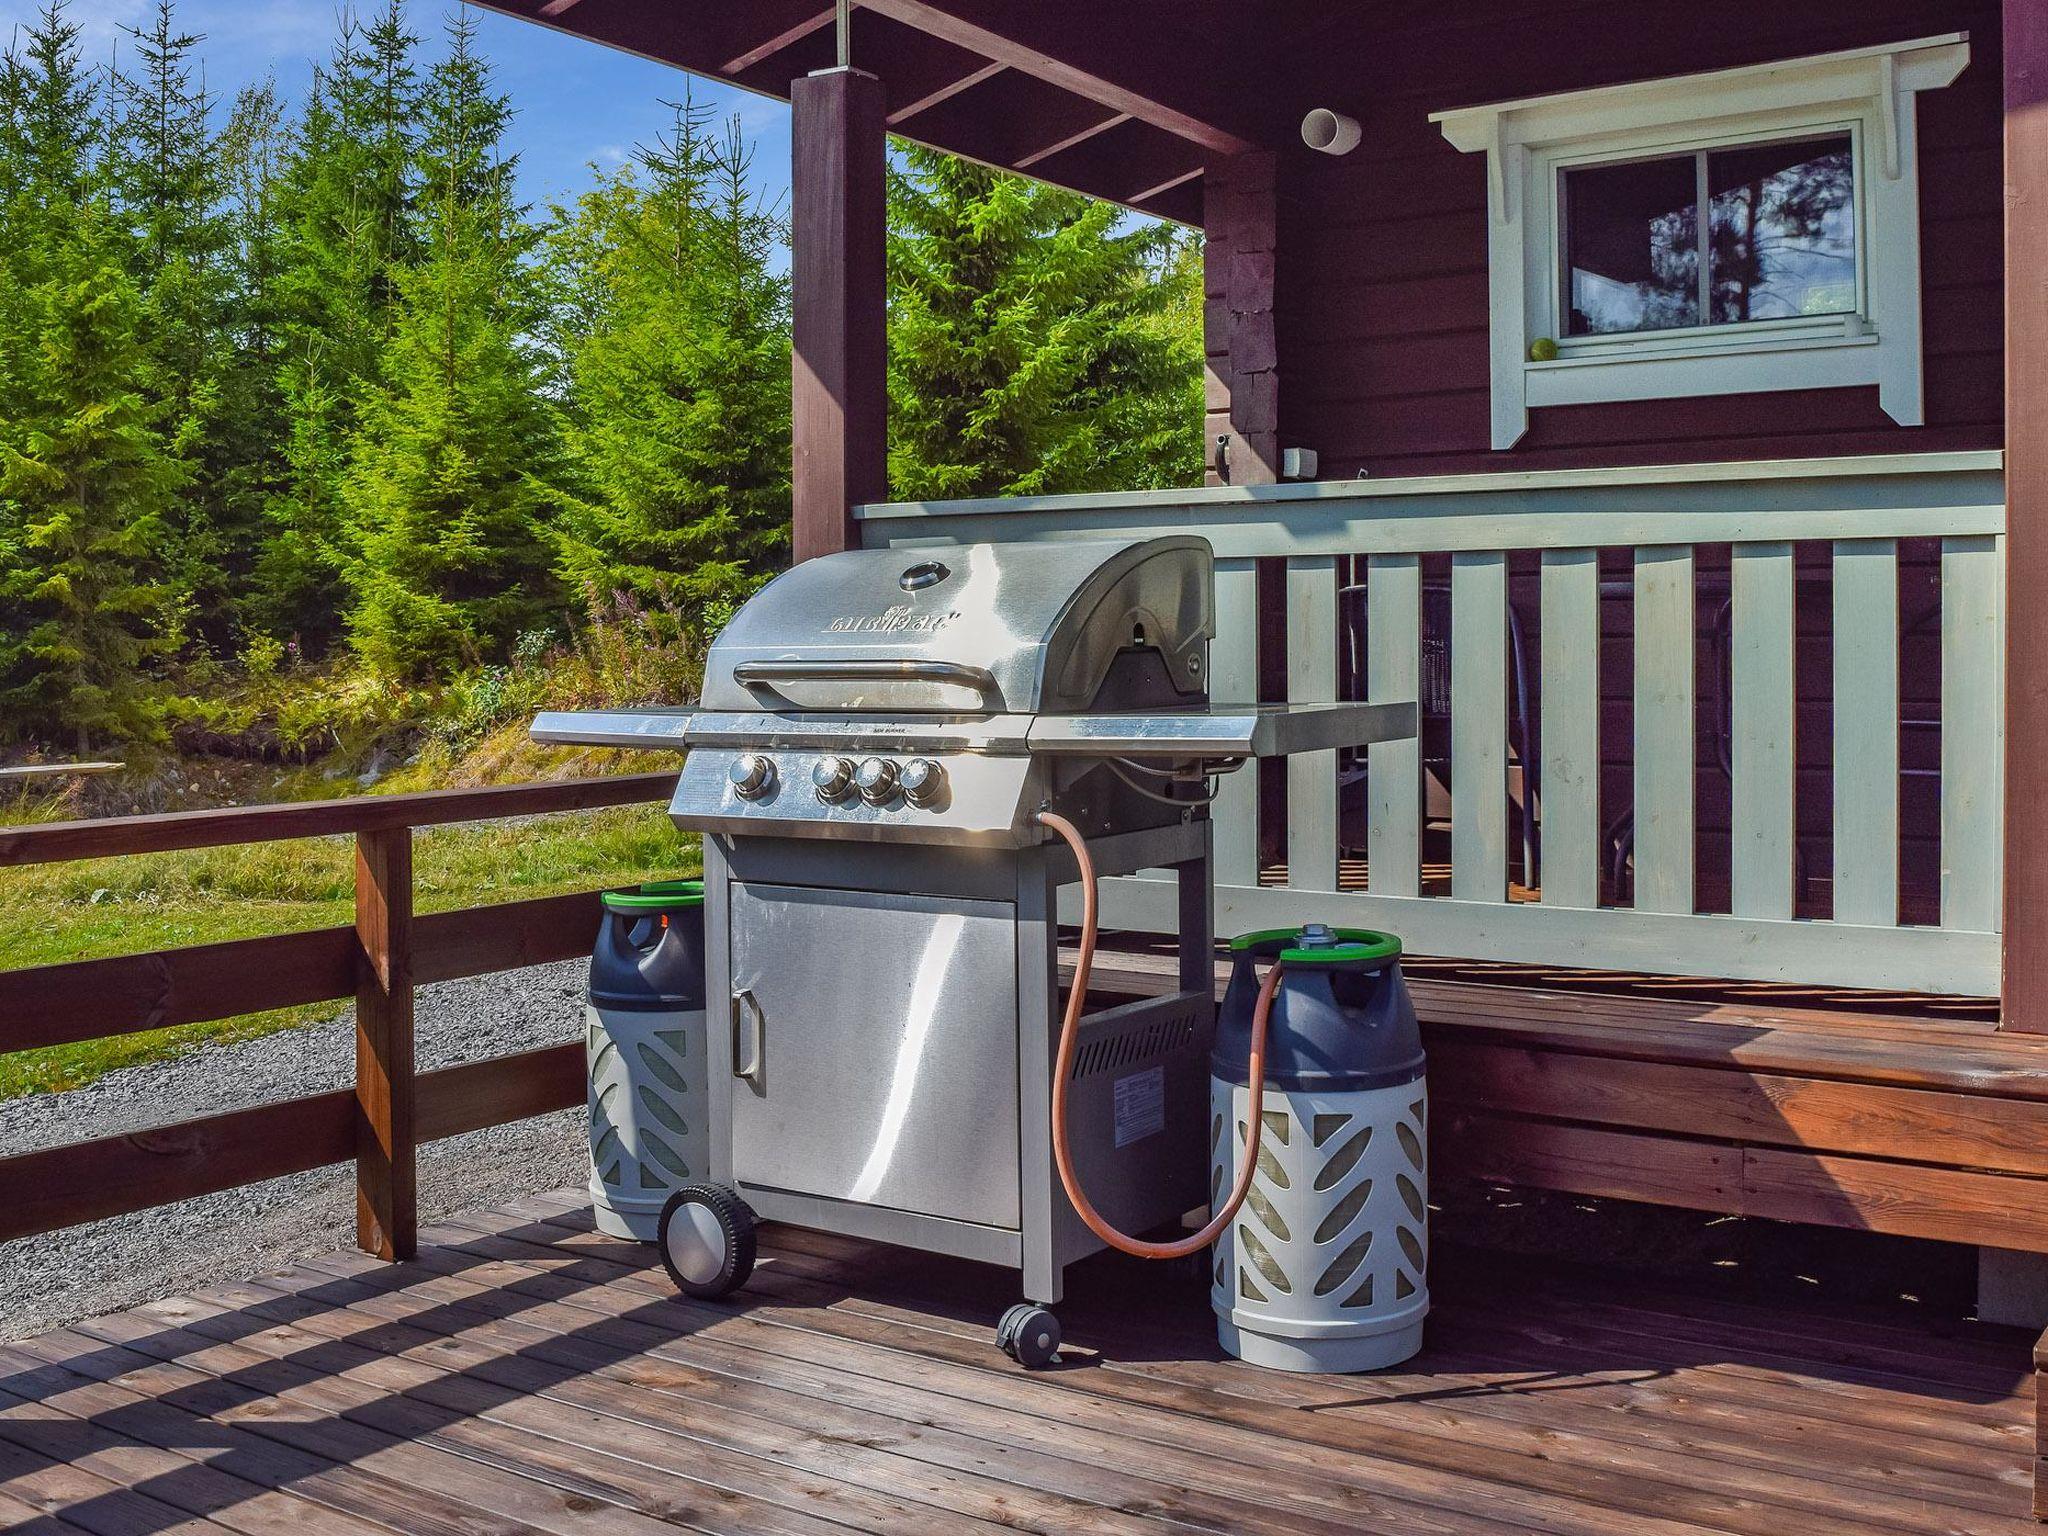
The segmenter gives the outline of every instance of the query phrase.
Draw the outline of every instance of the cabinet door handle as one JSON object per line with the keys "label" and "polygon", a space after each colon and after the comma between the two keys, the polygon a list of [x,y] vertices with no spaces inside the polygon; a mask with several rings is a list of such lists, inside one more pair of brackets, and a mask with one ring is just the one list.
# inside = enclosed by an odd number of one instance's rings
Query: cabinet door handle
{"label": "cabinet door handle", "polygon": [[731,1002],[733,1076],[750,1082],[758,1091],[762,1086],[762,1070],[764,1015],[758,1000],[751,989],[743,988],[734,991]]}

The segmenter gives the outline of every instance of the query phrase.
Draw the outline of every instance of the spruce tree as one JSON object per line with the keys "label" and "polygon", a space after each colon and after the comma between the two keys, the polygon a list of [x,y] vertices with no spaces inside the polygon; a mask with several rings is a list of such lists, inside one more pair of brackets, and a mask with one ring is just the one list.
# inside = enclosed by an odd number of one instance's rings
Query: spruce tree
{"label": "spruce tree", "polygon": [[0,429],[0,630],[0,733],[70,740],[83,752],[98,741],[149,729],[148,666],[179,643],[177,602],[161,576],[167,514],[186,476],[160,436],[143,302],[125,266],[132,248],[90,154],[100,122],[78,49],[78,30],[53,0],[30,32],[6,98],[19,104],[25,172],[14,177],[7,265],[14,298],[5,311],[12,356]]}
{"label": "spruce tree", "polygon": [[637,155],[637,164],[604,178],[565,215],[552,246],[557,266],[575,275],[561,331],[569,363],[571,413],[567,442],[572,491],[557,527],[559,567],[568,583],[602,593],[627,590],[645,599],[679,601],[695,616],[729,601],[782,559],[788,529],[790,373],[787,282],[772,266],[785,232],[781,219],[758,205],[747,189],[748,151],[735,120],[716,140],[707,135],[704,114],[685,103],[676,107],[673,131]]}
{"label": "spruce tree", "polygon": [[352,10],[342,11],[331,56],[316,72],[296,134],[279,173],[275,193],[281,235],[273,290],[280,361],[278,384],[284,415],[279,481],[265,508],[271,531],[257,569],[260,597],[251,620],[278,635],[296,634],[315,650],[339,634],[345,593],[341,577],[342,489],[363,400],[377,389],[396,306],[396,267],[412,253],[410,166],[415,154],[420,103],[414,54],[419,40],[406,31],[397,1],[393,0],[367,29]]}
{"label": "spruce tree", "polygon": [[551,599],[544,533],[556,447],[551,406],[540,396],[534,341],[539,315],[528,259],[535,237],[511,191],[515,163],[501,147],[511,111],[472,46],[474,24],[465,17],[450,22],[450,53],[431,70],[423,98],[415,263],[397,270],[396,317],[375,388],[365,397],[342,490],[348,637],[359,657],[383,674],[414,677],[438,675],[503,648],[542,617]]}
{"label": "spruce tree", "polygon": [[279,186],[290,130],[275,83],[267,81],[240,91],[218,137],[225,242],[220,322],[225,335],[210,448],[218,467],[214,487],[216,525],[221,535],[218,562],[227,595],[223,618],[239,631],[272,627],[258,575],[274,526],[268,514],[285,487],[285,447],[290,431],[283,390],[284,349],[278,283],[282,255]]}
{"label": "spruce tree", "polygon": [[891,169],[890,472],[892,494],[905,498],[965,497],[1135,488],[1192,483],[1201,476],[1199,278],[1165,226],[1136,223],[1116,207],[913,145]]}
{"label": "spruce tree", "polygon": [[235,609],[235,570],[244,567],[259,530],[223,494],[233,466],[228,456],[222,389],[229,368],[227,226],[223,216],[220,147],[210,123],[213,105],[197,81],[195,51],[203,38],[178,30],[173,0],[157,0],[145,26],[126,29],[132,66],[112,74],[114,113],[110,134],[112,191],[133,239],[131,270],[143,301],[143,321],[153,365],[149,391],[163,405],[161,424],[171,450],[188,469],[188,488],[173,511],[169,555],[175,584],[199,636],[220,649],[230,643]]}

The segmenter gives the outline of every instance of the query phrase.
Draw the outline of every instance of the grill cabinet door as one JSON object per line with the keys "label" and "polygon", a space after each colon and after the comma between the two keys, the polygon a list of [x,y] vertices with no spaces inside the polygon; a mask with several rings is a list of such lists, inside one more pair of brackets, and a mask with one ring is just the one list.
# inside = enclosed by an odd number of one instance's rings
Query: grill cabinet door
{"label": "grill cabinet door", "polygon": [[1013,1229],[1019,1227],[1015,908],[1005,903],[738,883],[732,887],[731,953],[734,994],[751,994],[751,1003],[735,1006],[736,1030],[760,1034],[758,1079],[732,1082],[733,1171],[741,1183]]}

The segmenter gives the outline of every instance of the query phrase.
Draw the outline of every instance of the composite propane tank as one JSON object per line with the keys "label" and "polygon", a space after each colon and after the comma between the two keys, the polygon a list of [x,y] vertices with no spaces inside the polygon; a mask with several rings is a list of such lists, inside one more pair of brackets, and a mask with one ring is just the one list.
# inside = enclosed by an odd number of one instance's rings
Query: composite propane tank
{"label": "composite propane tank", "polygon": [[1268,1023],[1261,1139],[1250,1192],[1213,1250],[1212,1301],[1224,1350],[1251,1363],[1289,1371],[1344,1372],[1383,1368],[1407,1359],[1419,1349],[1428,1305],[1425,1059],[1414,1012],[1399,966],[1400,942],[1386,934],[1313,925],[1238,937],[1212,1058],[1211,1199],[1222,1200],[1247,1145],[1251,1029],[1263,965],[1283,967]]}
{"label": "composite propane tank", "polygon": [[586,1026],[591,1195],[597,1228],[614,1236],[654,1241],[662,1209],[674,1188],[708,1174],[704,919],[702,882],[673,881],[603,896],[603,919],[591,961]]}

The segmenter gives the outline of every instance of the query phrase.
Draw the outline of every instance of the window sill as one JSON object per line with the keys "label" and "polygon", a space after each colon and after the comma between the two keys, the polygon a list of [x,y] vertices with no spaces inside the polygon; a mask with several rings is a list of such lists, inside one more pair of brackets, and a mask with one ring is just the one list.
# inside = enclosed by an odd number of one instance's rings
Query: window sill
{"label": "window sill", "polygon": [[1733,353],[1765,355],[1798,348],[1877,344],[1877,330],[1859,315],[1836,315],[1816,318],[1618,335],[1576,337],[1560,341],[1557,359],[1526,364],[1530,370],[1568,367],[1581,364],[1644,358],[1711,356]]}
{"label": "window sill", "polygon": [[1524,363],[1524,397],[1529,407],[1770,391],[1855,387],[1882,383],[1880,336],[1871,329],[1848,335],[1838,326],[1831,334],[1651,341],[1641,339],[1584,350],[1551,361]]}

